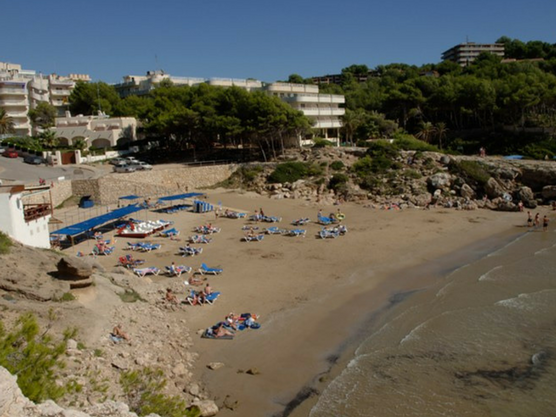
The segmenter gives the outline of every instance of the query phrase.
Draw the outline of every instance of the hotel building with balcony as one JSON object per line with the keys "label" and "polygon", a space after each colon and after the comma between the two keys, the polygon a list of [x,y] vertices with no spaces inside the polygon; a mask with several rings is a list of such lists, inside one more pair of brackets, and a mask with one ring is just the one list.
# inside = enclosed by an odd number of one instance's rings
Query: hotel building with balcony
{"label": "hotel building with balcony", "polygon": [[504,45],[500,43],[488,44],[481,44],[470,42],[459,44],[443,52],[441,57],[443,61],[452,61],[457,63],[462,66],[466,66],[473,62],[480,54],[485,52],[504,57]]}
{"label": "hotel building with balcony", "polygon": [[28,116],[29,110],[36,108],[40,102],[45,102],[54,106],[60,115],[64,114],[68,99],[77,80],[90,81],[89,76],[84,74],[71,74],[65,77],[54,74],[45,76],[33,70],[25,70],[18,64],[0,62],[0,107],[4,109],[9,117],[13,118],[15,134],[19,136],[28,136],[36,133],[33,129]]}
{"label": "hotel building with balcony", "polygon": [[[114,85],[121,98],[131,95],[145,95],[155,88],[162,80],[168,80],[177,85],[187,85],[192,86],[206,83],[213,86],[224,87],[230,87],[234,86],[251,91],[262,91],[279,98],[295,109],[301,111],[313,124],[318,136],[339,145],[339,133],[341,126],[341,116],[345,114],[345,109],[339,106],[345,104],[345,97],[341,95],[320,94],[318,85],[312,85],[285,83],[265,83],[258,80],[248,79],[212,78],[208,79],[202,78],[175,77],[160,71],[149,71],[146,76],[134,76],[130,75],[123,77],[123,83]],[[299,144],[304,145],[313,143],[312,139],[297,138]]]}

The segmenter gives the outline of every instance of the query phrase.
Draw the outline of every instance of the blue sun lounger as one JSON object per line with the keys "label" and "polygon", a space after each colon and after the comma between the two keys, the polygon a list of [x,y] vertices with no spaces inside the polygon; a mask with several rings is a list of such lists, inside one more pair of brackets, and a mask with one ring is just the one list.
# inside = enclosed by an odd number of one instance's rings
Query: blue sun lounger
{"label": "blue sun lounger", "polygon": [[199,267],[199,272],[203,275],[207,274],[211,274],[215,275],[219,274],[223,272],[223,269],[219,268],[212,268],[208,267],[205,263],[202,263],[200,269]]}

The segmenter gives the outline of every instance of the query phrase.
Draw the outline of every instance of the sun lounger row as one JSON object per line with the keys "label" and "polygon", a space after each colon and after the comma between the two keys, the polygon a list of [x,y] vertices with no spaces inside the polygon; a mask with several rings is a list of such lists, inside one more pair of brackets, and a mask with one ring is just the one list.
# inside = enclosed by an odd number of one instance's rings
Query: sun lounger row
{"label": "sun lounger row", "polygon": [[317,236],[318,236],[323,239],[330,238],[336,238],[347,233],[347,228],[344,224],[336,227],[323,227],[321,231],[318,232]]}
{"label": "sun lounger row", "polygon": [[156,212],[163,213],[172,214],[183,210],[187,210],[192,207],[190,206],[192,205],[184,204],[180,204],[178,205],[174,205],[174,206],[157,209]]}
{"label": "sun lounger row", "polygon": [[191,243],[195,243],[199,244],[200,243],[207,244],[211,242],[213,238],[209,238],[204,235],[192,235],[194,236],[190,236],[189,241]]}
{"label": "sun lounger row", "polygon": [[212,226],[213,225],[204,225],[202,226],[198,226],[194,228],[194,231],[198,233],[207,234],[219,233],[221,230],[220,228]]}
{"label": "sun lounger row", "polygon": [[254,221],[270,222],[271,223],[279,222],[283,219],[281,217],[271,216],[261,216],[260,214],[256,214],[249,217],[249,220]]}
{"label": "sun lounger row", "polygon": [[217,300],[221,293],[219,292],[213,292],[209,294],[205,294],[201,292],[197,293],[195,290],[191,290],[189,294],[185,299],[184,302],[189,304],[193,306],[198,305],[202,305],[206,303],[211,305]]}
{"label": "sun lounger row", "polygon": [[248,242],[259,241],[263,240],[264,236],[264,234],[257,234],[255,235],[247,235],[242,238],[242,240]]}
{"label": "sun lounger row", "polygon": [[138,268],[134,268],[133,271],[136,274],[140,277],[144,277],[147,275],[157,275],[161,272],[158,268],[153,266],[154,267]]}
{"label": "sun lounger row", "polygon": [[135,268],[140,265],[144,264],[145,260],[139,259],[135,259],[130,255],[128,253],[128,255],[120,257],[119,260],[119,265],[128,268]]}
{"label": "sun lounger row", "polygon": [[246,217],[246,213],[244,213],[232,211],[226,209],[223,214],[222,216],[228,218],[235,219],[244,218]]}

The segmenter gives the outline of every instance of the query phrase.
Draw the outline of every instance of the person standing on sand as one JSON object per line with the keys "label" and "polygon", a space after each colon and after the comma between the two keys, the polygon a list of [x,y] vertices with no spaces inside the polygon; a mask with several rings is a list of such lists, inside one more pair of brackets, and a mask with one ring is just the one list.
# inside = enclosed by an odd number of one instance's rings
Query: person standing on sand
{"label": "person standing on sand", "polygon": [[533,219],[532,215],[530,211],[528,211],[527,214],[528,216],[527,221],[527,225],[528,227],[532,227],[533,223]]}
{"label": "person standing on sand", "polygon": [[535,227],[539,227],[540,225],[540,214],[538,213],[537,212],[534,219],[534,223]]}
{"label": "person standing on sand", "polygon": [[547,231],[549,222],[548,216],[547,218],[546,214],[543,218],[543,231]]}

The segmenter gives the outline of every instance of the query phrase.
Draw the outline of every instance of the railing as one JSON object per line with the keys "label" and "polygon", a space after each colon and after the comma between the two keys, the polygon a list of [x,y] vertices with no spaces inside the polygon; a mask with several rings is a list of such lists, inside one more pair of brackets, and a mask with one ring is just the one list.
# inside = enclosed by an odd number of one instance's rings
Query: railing
{"label": "railing", "polygon": [[25,204],[23,208],[24,212],[24,220],[27,222],[41,218],[51,214],[51,204]]}
{"label": "railing", "polygon": [[0,93],[8,94],[8,93],[21,95],[21,94],[25,95],[27,94],[27,90],[23,88],[14,88],[4,87],[0,87]]}

